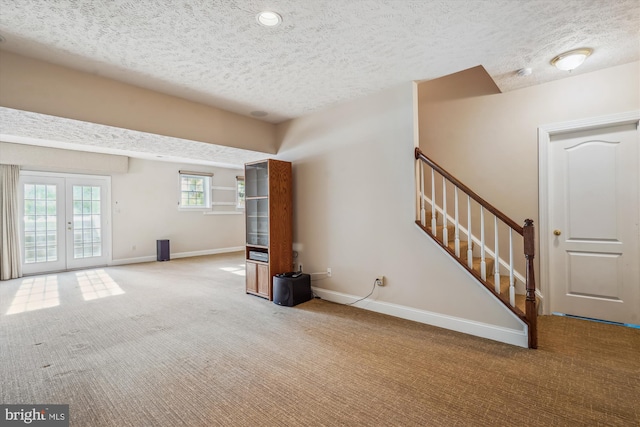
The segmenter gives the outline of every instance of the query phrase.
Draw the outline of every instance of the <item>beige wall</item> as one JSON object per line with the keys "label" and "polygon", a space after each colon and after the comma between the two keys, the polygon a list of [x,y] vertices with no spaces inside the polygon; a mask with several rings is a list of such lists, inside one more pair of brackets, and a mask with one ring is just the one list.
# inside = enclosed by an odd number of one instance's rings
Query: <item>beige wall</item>
{"label": "beige wall", "polygon": [[293,162],[294,202],[294,240],[306,272],[322,272],[331,266],[332,277],[312,282],[315,287],[354,296],[366,296],[370,291],[377,275],[385,275],[387,286],[375,290],[372,300],[513,329],[522,328],[502,306],[475,283],[414,224],[414,161],[413,84],[408,84],[279,125],[278,131],[282,142],[279,157]]}
{"label": "beige wall", "polygon": [[538,223],[538,163],[537,130],[541,125],[635,110],[640,109],[640,63],[636,62],[505,93],[446,99],[442,95],[444,79],[421,83],[419,89],[420,148],[431,158],[473,189],[477,193],[521,224],[525,218],[532,218]]}
{"label": "beige wall", "polygon": [[19,165],[24,169],[42,171],[89,174],[98,174],[127,173],[129,158],[125,156],[50,148],[41,147],[30,145],[8,143],[0,141],[0,163]]}
{"label": "beige wall", "polygon": [[63,67],[0,50],[0,106],[74,119],[162,135],[270,153],[276,152],[275,125],[201,104],[126,84],[95,75]]}
{"label": "beige wall", "polygon": [[0,143],[0,163],[20,165],[22,169],[54,172],[105,175],[111,176],[112,259],[115,264],[155,260],[157,239],[170,239],[171,253],[180,256],[222,252],[232,249],[241,249],[244,244],[244,216],[240,214],[232,215],[205,215],[201,212],[179,211],[179,170],[213,172],[213,186],[228,187],[235,186],[236,176],[244,173],[240,170],[139,159],[111,155],[5,143]]}
{"label": "beige wall", "polygon": [[[636,62],[505,93],[461,93],[460,87],[469,83],[446,78],[421,83],[418,90],[420,135],[419,144],[424,153],[450,172],[482,197],[521,225],[527,217],[533,219],[535,225],[539,224],[538,197],[538,126],[624,112],[640,109],[640,63]],[[546,289],[546,284],[540,282],[539,265],[540,258],[536,256],[537,289]],[[536,254],[540,253],[538,243],[540,238],[536,235]],[[489,223],[488,235],[493,236],[492,227]],[[524,270],[520,264],[519,271]]]}
{"label": "beige wall", "polygon": [[241,170],[217,168],[131,158],[128,173],[113,175],[112,182],[113,254],[114,261],[133,259],[141,257],[156,256],[156,239],[170,239],[171,253],[206,253],[222,249],[244,247],[244,215],[205,215],[201,212],[178,211],[179,193],[179,170],[214,172],[213,186],[235,186],[236,175],[242,174]]}

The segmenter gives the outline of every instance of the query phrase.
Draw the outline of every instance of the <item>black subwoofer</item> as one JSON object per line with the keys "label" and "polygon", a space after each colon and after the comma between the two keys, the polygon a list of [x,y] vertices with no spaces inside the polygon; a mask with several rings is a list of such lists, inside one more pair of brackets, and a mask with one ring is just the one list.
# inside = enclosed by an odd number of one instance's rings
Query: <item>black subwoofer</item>
{"label": "black subwoofer", "polygon": [[169,240],[157,240],[157,261],[169,261],[170,259],[170,251]]}
{"label": "black subwoofer", "polygon": [[313,298],[310,284],[310,275],[306,274],[298,273],[299,275],[295,277],[291,276],[289,272],[284,274],[276,275],[273,279],[273,303],[284,306],[293,306],[308,301]]}

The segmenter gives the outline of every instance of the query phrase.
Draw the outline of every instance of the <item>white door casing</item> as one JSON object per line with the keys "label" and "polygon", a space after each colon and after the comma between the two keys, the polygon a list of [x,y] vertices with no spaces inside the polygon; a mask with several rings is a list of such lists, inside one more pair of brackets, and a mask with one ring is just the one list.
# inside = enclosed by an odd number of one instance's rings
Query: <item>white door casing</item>
{"label": "white door casing", "polygon": [[637,127],[640,112],[633,112],[617,115],[541,127],[539,131],[540,167],[540,252],[541,286],[544,295],[548,296],[544,301],[544,313],[557,312],[623,323],[640,324],[640,180],[638,173],[640,162],[639,135]]}

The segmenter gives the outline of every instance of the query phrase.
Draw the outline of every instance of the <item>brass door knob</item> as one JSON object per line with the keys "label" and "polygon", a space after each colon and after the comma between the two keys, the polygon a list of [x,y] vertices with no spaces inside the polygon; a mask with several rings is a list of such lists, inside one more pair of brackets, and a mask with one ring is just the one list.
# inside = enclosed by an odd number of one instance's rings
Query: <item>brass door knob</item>
{"label": "brass door knob", "polygon": [[553,231],[553,233],[555,236],[559,236],[561,235],[561,231],[557,229]]}

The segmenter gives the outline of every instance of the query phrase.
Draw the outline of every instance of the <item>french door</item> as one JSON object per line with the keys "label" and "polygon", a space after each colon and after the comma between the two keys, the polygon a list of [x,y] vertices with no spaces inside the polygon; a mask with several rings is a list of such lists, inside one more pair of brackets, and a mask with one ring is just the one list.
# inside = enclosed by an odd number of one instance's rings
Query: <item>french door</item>
{"label": "french door", "polygon": [[110,262],[110,217],[109,213],[110,177],[48,174],[33,172],[22,172],[20,177],[21,203],[21,233],[23,274],[31,274],[106,265]]}

